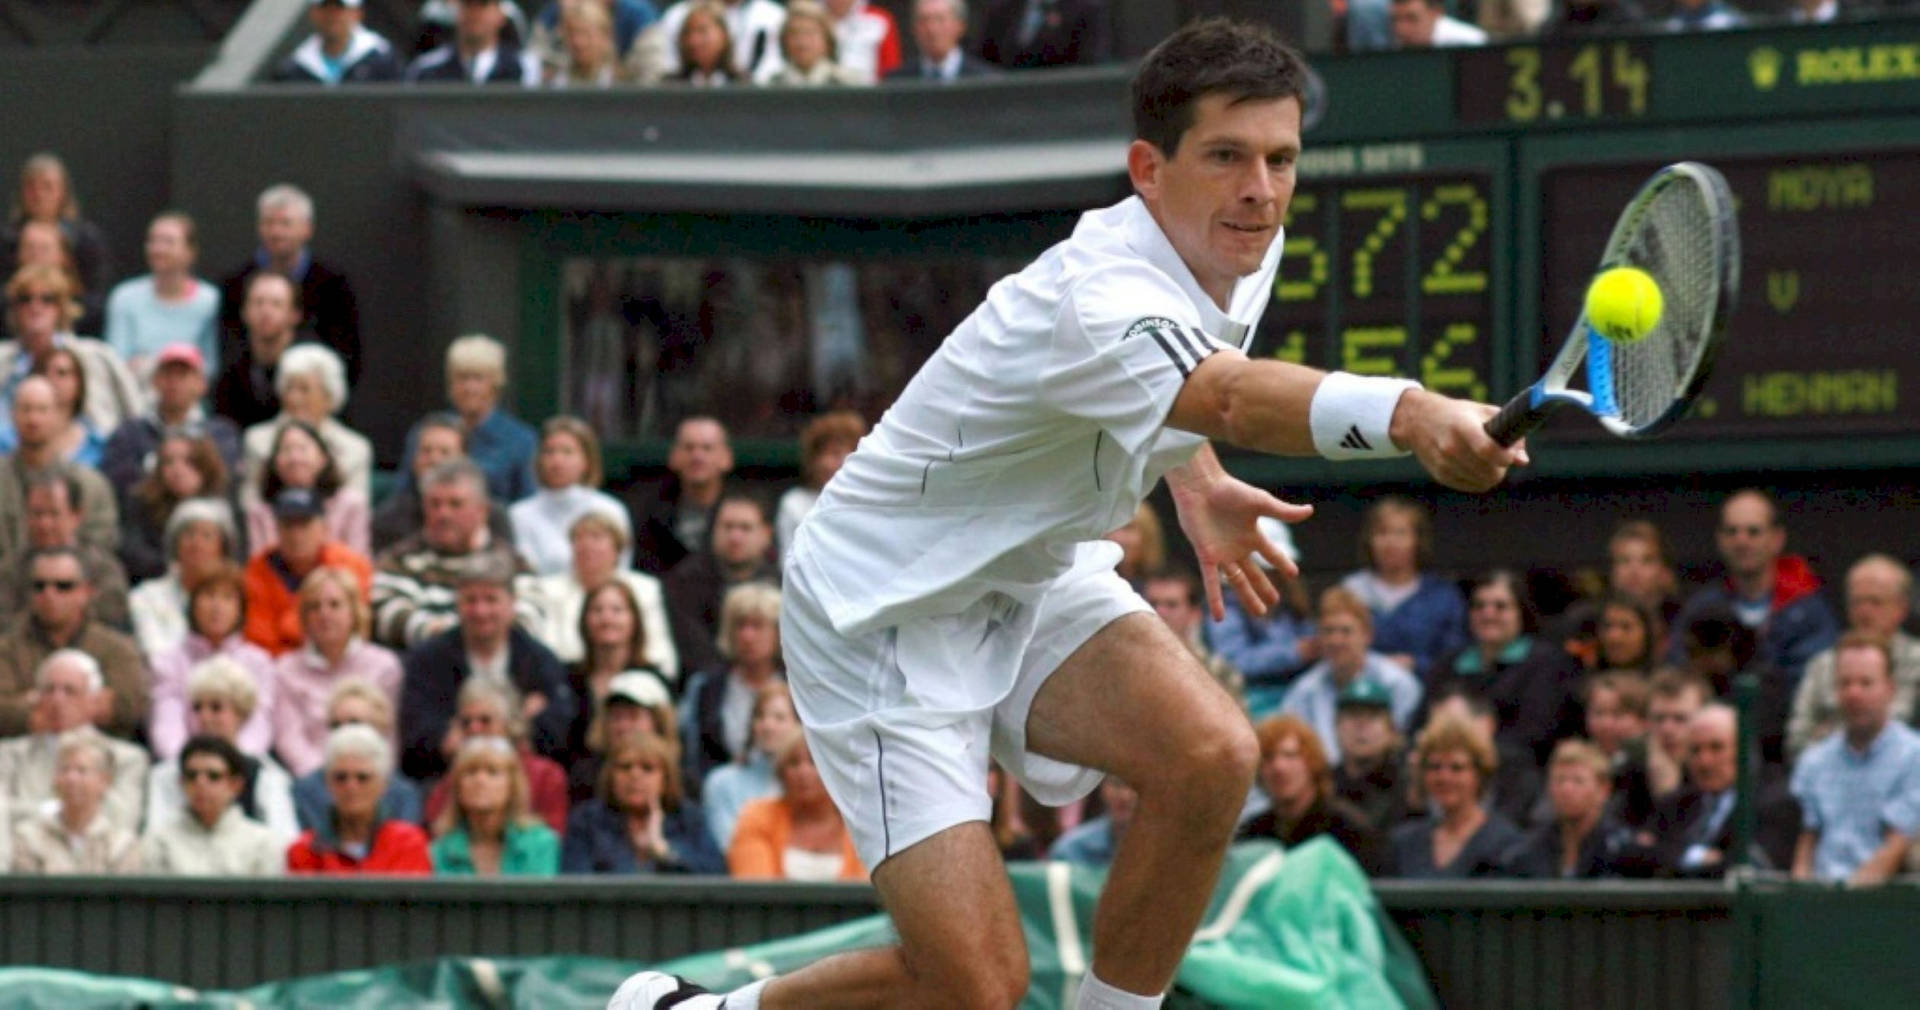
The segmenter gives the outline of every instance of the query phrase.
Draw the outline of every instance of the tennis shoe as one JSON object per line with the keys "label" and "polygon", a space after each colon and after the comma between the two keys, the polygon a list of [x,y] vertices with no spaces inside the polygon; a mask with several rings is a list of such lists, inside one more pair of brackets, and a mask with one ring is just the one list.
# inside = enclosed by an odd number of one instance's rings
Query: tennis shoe
{"label": "tennis shoe", "polygon": [[631,976],[620,986],[607,1005],[607,1010],[725,1010],[725,997],[711,993],[706,989],[679,977],[658,971],[643,971]]}

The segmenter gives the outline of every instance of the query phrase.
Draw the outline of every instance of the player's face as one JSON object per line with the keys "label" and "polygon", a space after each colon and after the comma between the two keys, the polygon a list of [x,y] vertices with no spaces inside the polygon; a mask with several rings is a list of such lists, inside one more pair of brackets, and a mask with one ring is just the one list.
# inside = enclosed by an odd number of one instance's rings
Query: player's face
{"label": "player's face", "polygon": [[1202,288],[1222,303],[1238,278],[1256,272],[1276,236],[1295,186],[1295,162],[1300,151],[1301,105],[1296,98],[1234,101],[1225,93],[1205,96],[1193,106],[1193,121],[1171,156],[1147,141],[1135,141],[1128,157],[1133,184]]}

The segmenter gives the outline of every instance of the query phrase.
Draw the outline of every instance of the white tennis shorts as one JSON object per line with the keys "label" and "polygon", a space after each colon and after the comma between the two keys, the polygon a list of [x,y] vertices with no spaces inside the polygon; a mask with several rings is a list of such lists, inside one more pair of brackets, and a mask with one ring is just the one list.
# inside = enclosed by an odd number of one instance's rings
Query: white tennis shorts
{"label": "white tennis shorts", "polygon": [[[985,785],[990,754],[1040,802],[1058,806],[1085,795],[1098,785],[1105,772],[1053,760],[1026,750],[1026,718],[1040,688],[1070,654],[1106,625],[1127,614],[1150,611],[1143,599],[1109,567],[1073,569],[1054,583],[1035,605],[991,592],[965,611],[852,636],[838,634],[807,588],[804,566],[792,566],[783,589],[782,642],[789,680],[819,774],[846,820],[861,859],[870,870],[914,844],[956,824],[991,820],[992,804]],[[923,685],[931,678],[1013,679],[1004,696],[980,709],[933,708],[909,688],[905,668]]]}

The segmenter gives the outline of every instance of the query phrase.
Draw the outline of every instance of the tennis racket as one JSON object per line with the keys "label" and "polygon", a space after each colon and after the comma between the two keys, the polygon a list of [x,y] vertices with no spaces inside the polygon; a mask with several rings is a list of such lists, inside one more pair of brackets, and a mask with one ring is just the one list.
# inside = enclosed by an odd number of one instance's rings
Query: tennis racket
{"label": "tennis racket", "polygon": [[[1659,323],[1644,339],[1630,343],[1613,342],[1598,333],[1583,312],[1543,377],[1514,397],[1486,425],[1486,432],[1502,446],[1511,446],[1546,420],[1559,407],[1570,404],[1592,414],[1610,433],[1627,438],[1654,437],[1682,416],[1705,385],[1738,293],[1739,253],[1735,205],[1724,176],[1708,165],[1685,161],[1660,169],[1643,185],[1616,221],[1597,271],[1626,266],[1643,270],[1657,282],[1665,302]],[[1585,389],[1574,387],[1583,378]]]}

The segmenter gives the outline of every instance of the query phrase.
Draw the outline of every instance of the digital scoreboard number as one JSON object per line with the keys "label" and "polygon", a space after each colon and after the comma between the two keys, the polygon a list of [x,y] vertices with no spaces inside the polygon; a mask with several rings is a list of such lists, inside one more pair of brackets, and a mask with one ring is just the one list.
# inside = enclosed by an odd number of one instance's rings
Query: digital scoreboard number
{"label": "digital scoreboard number", "polygon": [[[1920,381],[1920,337],[1920,312],[1916,312],[1914,270],[1920,255],[1920,149],[1709,160],[1726,175],[1739,207],[1743,268],[1741,295],[1712,378],[1690,418],[1670,430],[1668,438],[1847,436],[1920,432]],[[1556,168],[1542,175],[1542,363],[1578,312],[1583,292],[1619,209],[1659,164]],[[1563,438],[1597,434],[1595,426],[1555,424]]]}
{"label": "digital scoreboard number", "polygon": [[1272,298],[1253,344],[1253,353],[1329,370],[1414,377],[1433,390],[1484,400],[1491,394],[1496,262],[1493,253],[1496,223],[1490,175],[1462,173],[1411,177],[1375,177],[1300,184],[1286,217],[1283,255]]}
{"label": "digital scoreboard number", "polygon": [[1552,122],[1641,117],[1648,113],[1653,77],[1652,47],[1643,41],[1612,41],[1563,46],[1518,46],[1463,50],[1456,65],[1456,114],[1463,124],[1501,124],[1527,126]]}

